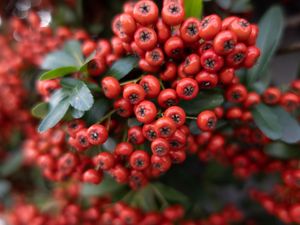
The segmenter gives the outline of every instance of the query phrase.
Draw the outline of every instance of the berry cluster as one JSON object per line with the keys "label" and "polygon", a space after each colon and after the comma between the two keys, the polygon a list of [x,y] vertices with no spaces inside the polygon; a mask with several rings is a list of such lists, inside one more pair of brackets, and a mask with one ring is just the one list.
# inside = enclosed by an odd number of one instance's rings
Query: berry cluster
{"label": "berry cluster", "polygon": [[256,201],[270,214],[275,216],[279,219],[286,224],[296,223],[299,224],[300,222],[300,209],[299,188],[292,188],[285,186],[281,186],[277,185],[271,193],[266,193],[262,191],[254,190],[251,191],[252,198]]}
{"label": "berry cluster", "polygon": [[11,211],[3,209],[3,219],[11,225],[31,224],[36,225],[69,225],[84,224],[88,225],[92,224],[107,225],[170,225],[174,224],[187,225],[205,225],[209,224],[213,225],[235,223],[243,222],[243,214],[233,205],[225,206],[222,212],[212,213],[205,219],[185,219],[186,215],[184,208],[179,205],[171,205],[165,208],[161,211],[145,211],[120,201],[112,204],[110,197],[96,197],[89,199],[83,204],[78,201],[79,197],[79,187],[72,185],[65,188],[57,188],[53,194],[51,204],[45,203],[39,208],[33,204],[27,203],[23,196],[18,196],[14,199],[15,203],[14,209]]}
{"label": "berry cluster", "polygon": [[[258,29],[256,25],[252,25],[245,20],[237,17],[231,17],[222,21],[218,15],[211,15],[199,20],[195,18],[184,18],[183,1],[165,1],[159,18],[158,6],[153,1],[143,0],[136,3],[131,2],[124,5],[124,13],[116,16],[112,23],[112,29],[115,35],[110,41],[101,39],[96,42],[88,39],[83,42],[82,49],[83,53],[86,57],[96,50],[96,55],[88,64],[87,68],[90,79],[101,84],[102,92],[105,98],[113,100],[111,111],[98,122],[87,127],[83,120],[73,120],[68,125],[68,142],[70,146],[77,150],[77,154],[82,155],[89,150],[102,145],[107,141],[108,136],[112,136],[120,141],[115,148],[105,152],[98,153],[84,163],[85,170],[82,175],[82,180],[93,183],[99,183],[102,179],[102,171],[106,171],[122,183],[129,183],[132,188],[137,188],[146,184],[149,178],[156,177],[168,171],[173,163],[180,163],[185,160],[187,152],[197,152],[197,144],[188,126],[187,120],[196,120],[200,131],[210,132],[214,130],[218,119],[223,116],[220,109],[202,111],[195,117],[186,114],[185,110],[178,104],[183,101],[190,101],[197,97],[200,91],[218,87],[225,90],[229,101],[235,103],[243,102],[247,96],[246,88],[239,81],[235,74],[235,70],[244,67],[252,67],[260,54],[255,45]],[[103,75],[108,67],[120,57],[134,54],[139,57],[139,65],[140,71],[130,76],[134,79],[121,82],[111,74]],[[49,97],[49,88],[51,93],[60,87],[59,80],[40,81],[39,91],[45,98]],[[128,127],[120,122],[120,118],[133,118],[137,121],[137,125]],[[146,74],[140,77],[139,73]]]}

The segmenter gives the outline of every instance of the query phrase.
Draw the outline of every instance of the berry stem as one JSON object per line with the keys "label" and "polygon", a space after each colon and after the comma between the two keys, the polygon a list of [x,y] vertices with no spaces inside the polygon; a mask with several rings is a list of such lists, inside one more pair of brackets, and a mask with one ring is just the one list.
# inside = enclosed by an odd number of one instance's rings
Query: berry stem
{"label": "berry stem", "polygon": [[121,83],[120,82],[120,86],[123,86],[130,83],[136,83],[140,80],[141,80],[143,76],[141,76],[135,79],[131,80]]}
{"label": "berry stem", "polygon": [[112,110],[104,116],[97,122],[100,123],[101,123],[107,119],[111,117],[112,114],[116,112],[115,108],[114,110]]}
{"label": "berry stem", "polygon": [[186,115],[186,119],[195,120],[197,120],[197,117],[187,116]]}
{"label": "berry stem", "polygon": [[161,79],[159,79],[159,82],[162,89],[163,91],[165,88],[165,87]]}

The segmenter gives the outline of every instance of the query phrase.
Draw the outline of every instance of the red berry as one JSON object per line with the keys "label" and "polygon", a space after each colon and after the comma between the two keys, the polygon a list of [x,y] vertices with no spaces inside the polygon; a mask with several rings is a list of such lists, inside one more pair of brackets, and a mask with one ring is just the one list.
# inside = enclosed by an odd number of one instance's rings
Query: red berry
{"label": "red berry", "polygon": [[220,31],[222,32],[218,33],[214,39],[213,44],[214,49],[217,54],[225,55],[231,52],[234,48],[237,43],[237,38],[235,34],[233,32],[229,31]]}
{"label": "red berry", "polygon": [[156,33],[153,29],[145,27],[141,27],[135,32],[134,37],[135,42],[142,50],[147,51],[152,49],[155,48],[155,47],[157,43],[157,37]]}
{"label": "red berry", "polygon": [[210,40],[214,38],[216,34],[218,34],[221,29],[222,22],[220,17],[219,16],[214,14],[206,17],[201,20],[200,25],[199,36],[204,39],[206,40]]}
{"label": "red berry", "polygon": [[165,24],[172,26],[178,25],[184,21],[184,18],[185,14],[183,6],[179,4],[175,3],[170,3],[168,4],[163,6],[162,13],[162,18]]}
{"label": "red berry", "polygon": [[216,87],[218,82],[218,76],[216,74],[205,72],[207,71],[202,71],[198,73],[195,78],[199,85],[199,88],[202,89],[208,89]]}
{"label": "red berry", "polygon": [[144,90],[141,85],[137,84],[129,84],[125,86],[123,92],[123,98],[127,100],[132,104],[137,104],[143,100],[144,100],[146,94]]}
{"label": "red berry", "polygon": [[217,122],[217,118],[214,112],[209,110],[208,110],[201,112],[197,117],[197,126],[198,126],[200,130],[205,131],[210,131],[215,129]]}
{"label": "red berry", "polygon": [[212,72],[213,73],[218,71],[223,67],[224,61],[222,57],[218,55],[212,50],[206,50],[201,56],[201,64],[204,69],[208,72]]}
{"label": "red berry", "polygon": [[134,111],[135,111],[136,118],[139,122],[144,123],[151,123],[155,118],[157,114],[157,110],[155,104],[150,101],[146,100],[145,100],[141,102],[136,106]]}
{"label": "red berry", "polygon": [[170,148],[169,144],[167,140],[162,138],[158,138],[154,140],[153,140],[151,144],[151,149],[153,154],[158,156],[162,156],[167,155],[170,149]]}
{"label": "red berry", "polygon": [[106,141],[108,137],[108,133],[106,128],[103,125],[99,124],[94,124],[87,130],[87,134],[88,142],[93,145],[98,145],[102,144]]}
{"label": "red berry", "polygon": [[133,152],[130,157],[130,165],[133,169],[140,170],[144,170],[149,167],[150,163],[150,158],[148,153],[142,150],[137,150]]}
{"label": "red berry", "polygon": [[146,0],[141,0],[135,4],[133,11],[133,16],[136,21],[142,25],[147,25],[155,23],[158,19],[158,8],[156,4],[152,1]]}
{"label": "red berry", "polygon": [[139,83],[143,88],[146,94],[146,97],[150,98],[154,98],[157,97],[160,92],[160,83],[158,79],[155,76],[151,75],[145,75],[147,76],[143,76]]}
{"label": "red berry", "polygon": [[103,78],[101,82],[102,89],[104,93],[104,94],[107,98],[114,99],[112,98],[117,98],[121,92],[121,87],[119,81],[115,78],[111,76],[106,76],[108,77]]}
{"label": "red berry", "polygon": [[104,170],[108,170],[112,168],[114,168],[113,167],[115,163],[115,159],[113,155],[111,153],[107,152],[101,152],[93,158],[94,165],[97,167],[97,165],[100,169]]}
{"label": "red berry", "polygon": [[178,98],[175,90],[170,88],[171,89],[165,89],[161,91],[158,97],[158,103],[161,107],[165,108],[178,104]]}
{"label": "red berry", "polygon": [[196,80],[191,78],[183,78],[183,79],[179,81],[176,87],[176,92],[179,98],[186,100],[190,100],[196,97],[199,91],[199,89],[198,84]]}
{"label": "red berry", "polygon": [[174,121],[173,123],[173,120],[167,117],[163,117],[159,119],[158,119],[155,124],[159,137],[166,138],[172,136],[176,130],[176,125]]}
{"label": "red berry", "polygon": [[190,43],[198,41],[200,37],[199,38],[199,33],[200,21],[196,18],[191,17],[184,21],[180,28],[180,35],[183,41]]}
{"label": "red berry", "polygon": [[90,169],[85,172],[84,171],[83,177],[84,178],[82,178],[84,182],[95,184],[99,184],[102,181],[103,177],[103,176],[102,172],[94,170],[95,169]]}
{"label": "red berry", "polygon": [[178,128],[179,127],[180,127],[185,123],[186,119],[186,114],[184,110],[180,107],[176,106],[171,106],[173,107],[169,107],[164,113],[164,116],[169,118],[173,120]]}

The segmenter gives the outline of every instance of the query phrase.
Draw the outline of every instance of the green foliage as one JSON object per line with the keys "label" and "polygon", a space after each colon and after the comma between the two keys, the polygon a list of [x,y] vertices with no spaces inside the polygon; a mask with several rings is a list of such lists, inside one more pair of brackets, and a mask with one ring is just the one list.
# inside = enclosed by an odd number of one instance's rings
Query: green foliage
{"label": "green foliage", "polygon": [[300,138],[300,126],[296,119],[292,117],[292,115],[280,107],[273,107],[267,106],[263,104],[259,104],[252,110],[252,114],[255,122],[258,127],[265,135],[273,140],[280,140],[287,143],[295,143],[299,142]]}
{"label": "green foliage", "polygon": [[189,101],[180,101],[179,106],[183,108],[188,115],[198,115],[201,111],[215,108],[216,107],[221,105],[224,101],[222,94],[218,91],[212,90],[208,90],[210,91],[204,91],[199,93],[197,97]]}
{"label": "green foliage", "polygon": [[72,40],[65,43],[62,50],[55,51],[47,55],[44,60],[41,67],[45,70],[51,70],[46,72],[41,75],[40,80],[47,80],[62,77],[79,71],[84,72],[86,68],[86,64],[93,58],[94,54],[91,54],[85,61],[81,50],[81,46],[79,42],[74,40]]}
{"label": "green foliage", "polygon": [[23,157],[23,153],[22,155],[21,151],[18,151],[10,156],[9,160],[3,161],[5,162],[0,165],[0,177],[8,176],[12,174],[18,170],[22,165]]}
{"label": "green foliage", "polygon": [[266,85],[268,85],[269,80],[264,77],[267,76],[267,71],[269,67],[271,60],[275,53],[280,43],[281,38],[283,33],[284,25],[284,16],[281,7],[277,6],[273,6],[266,12],[262,18],[259,23],[259,27],[260,31],[257,41],[257,46],[261,51],[261,55],[256,64],[253,68],[248,71],[247,76],[248,80],[247,81],[249,86],[253,86],[257,80],[265,79]]}
{"label": "green foliage", "polygon": [[300,140],[300,127],[299,123],[296,119],[291,116],[291,114],[284,110],[284,109],[280,107],[276,107],[273,109],[279,119],[279,122],[282,128],[282,135],[280,139],[285,142],[288,143],[292,144],[293,143],[298,143]]}
{"label": "green foliage", "polygon": [[49,110],[49,104],[45,102],[42,102],[37,104],[32,108],[31,113],[32,115],[37,118],[42,119],[46,116]]}
{"label": "green foliage", "polygon": [[255,122],[258,127],[265,135],[273,140],[277,140],[281,138],[282,134],[282,128],[279,122],[279,118],[278,117],[272,108],[264,104],[260,104],[256,106],[255,106],[252,111],[253,118]]}
{"label": "green foliage", "polygon": [[38,131],[41,132],[45,131],[50,128],[54,127],[59,121],[63,119],[70,106],[79,111],[75,112],[73,110],[72,114],[74,118],[78,118],[83,116],[83,112],[90,110],[93,105],[94,101],[93,97],[90,91],[84,82],[74,79],[70,78],[66,78],[61,81],[62,88],[58,90],[54,93],[50,99],[49,103],[50,105],[50,109],[46,117],[44,118],[39,126]]}
{"label": "green foliage", "polygon": [[106,74],[114,77],[119,80],[126,76],[129,73],[137,66],[138,62],[138,58],[131,56],[129,56],[121,59],[115,62],[112,66],[107,72]]}
{"label": "green foliage", "polygon": [[185,12],[185,16],[186,18],[190,17],[201,18],[203,13],[203,1],[201,0],[187,0],[189,1],[184,1]]}
{"label": "green foliage", "polygon": [[279,159],[300,159],[300,150],[298,145],[289,145],[285,143],[281,142],[273,142],[265,146],[264,151],[266,154]]}

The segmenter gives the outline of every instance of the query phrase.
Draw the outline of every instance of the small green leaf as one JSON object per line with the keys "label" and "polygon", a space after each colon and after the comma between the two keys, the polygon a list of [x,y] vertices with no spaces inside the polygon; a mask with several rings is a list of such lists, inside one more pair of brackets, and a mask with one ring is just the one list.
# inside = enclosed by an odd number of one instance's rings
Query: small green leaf
{"label": "small green leaf", "polygon": [[273,140],[277,140],[281,138],[282,136],[282,128],[277,115],[273,108],[265,105],[266,104],[259,104],[252,109],[252,112],[253,118],[257,126],[265,135]]}
{"label": "small green leaf", "polygon": [[271,60],[277,49],[280,43],[284,27],[284,18],[282,9],[278,6],[273,6],[266,12],[262,18],[259,23],[259,27],[260,31],[257,41],[257,46],[261,51],[261,55],[257,63],[252,69],[248,71],[248,84],[251,85],[258,80],[260,76],[262,77],[266,75],[267,70]]}
{"label": "small green leaf", "polygon": [[58,78],[78,71],[78,68],[73,66],[69,66],[65,67],[60,67],[46,72],[41,75],[40,80],[46,80]]}
{"label": "small green leaf", "polygon": [[293,143],[298,143],[300,140],[300,126],[298,121],[294,118],[286,111],[283,108],[279,107],[275,107],[274,110],[279,119],[279,123],[281,124],[282,130],[283,131],[282,136],[280,139],[285,142],[288,143],[292,144]]}
{"label": "small green leaf", "polygon": [[109,194],[111,194],[119,191],[124,188],[124,186],[119,184],[111,178],[112,177],[106,176],[102,183],[97,185],[90,184],[84,183],[86,184],[82,184],[81,191],[81,195],[85,197],[102,196]]}
{"label": "small green leaf", "polygon": [[47,114],[49,110],[49,104],[45,102],[41,102],[43,103],[39,103],[32,108],[31,113],[34,117],[41,119],[43,119]]}
{"label": "small green leaf", "polygon": [[100,99],[96,100],[91,109],[86,113],[85,117],[88,124],[92,124],[98,121],[106,114],[110,106],[109,105],[109,101],[105,98]]}
{"label": "small green leaf", "polygon": [[153,183],[153,184],[165,198],[167,201],[174,204],[179,203],[186,207],[189,205],[189,199],[182,193],[169,186],[165,185],[161,183]]}
{"label": "small green leaf", "polygon": [[184,1],[185,15],[186,18],[193,17],[197,18],[201,18],[202,17],[203,9],[203,1],[201,0],[186,0],[188,1]]}
{"label": "small green leaf", "polygon": [[115,148],[117,144],[115,140],[113,138],[109,137],[106,141],[107,142],[103,143],[102,147],[107,151],[113,152],[113,151]]}
{"label": "small green leaf", "polygon": [[80,68],[79,71],[82,72],[87,72],[87,66],[90,61],[95,57],[96,53],[96,51],[93,51],[85,60],[83,64]]}
{"label": "small green leaf", "polygon": [[56,51],[48,54],[45,58],[41,66],[42,69],[47,70],[51,70],[56,69],[62,67],[77,66],[75,59],[71,56],[65,52],[60,50],[61,51]]}
{"label": "small green leaf", "polygon": [[290,145],[280,142],[273,142],[264,147],[264,151],[266,154],[276,158],[283,159],[295,159],[295,158],[299,159],[300,157],[300,150],[298,145]]}
{"label": "small green leaf", "polygon": [[230,6],[230,11],[234,13],[240,13],[249,12],[252,8],[251,1],[249,0],[240,0],[238,1],[234,1],[234,5],[233,3],[231,7]]}
{"label": "small green leaf", "polygon": [[63,89],[59,89],[55,91],[50,98],[49,102],[50,106],[50,110],[57,106],[61,101],[69,96],[69,92]]}
{"label": "small green leaf", "polygon": [[22,155],[21,151],[18,151],[18,152],[12,155],[8,158],[10,160],[3,161],[5,162],[0,165],[0,175],[3,176],[8,176],[17,171],[22,165],[23,157],[23,153]]}
{"label": "small green leaf", "polygon": [[53,107],[47,115],[42,121],[39,126],[38,129],[39,132],[43,132],[55,126],[64,116],[68,110],[68,109],[70,105],[69,100],[70,99],[66,98],[61,101],[54,107]]}
{"label": "small green leaf", "polygon": [[112,76],[113,76],[119,80],[126,76],[129,73],[138,65],[138,58],[137,58],[133,56],[129,56],[121,59],[115,62],[112,66],[107,72],[106,74]]}
{"label": "small green leaf", "polygon": [[86,111],[81,111],[76,109],[72,109],[71,113],[72,117],[72,118],[77,119],[82,118],[80,117],[84,117],[83,116],[85,112]]}
{"label": "small green leaf", "polygon": [[197,97],[189,101],[180,101],[179,106],[181,106],[185,111],[188,115],[198,115],[201,111],[215,108],[216,107],[221,105],[224,101],[223,95],[218,92],[214,91],[206,91],[204,92],[200,92]]}
{"label": "small green leaf", "polygon": [[71,41],[66,42],[63,49],[65,49],[63,50],[74,58],[76,62],[78,67],[81,67],[84,62],[83,56],[80,43],[78,41],[74,40],[69,40]]}
{"label": "small green leaf", "polygon": [[90,109],[92,106],[94,102],[93,96],[88,88],[85,83],[81,82],[74,87],[73,88],[70,94],[70,102],[71,106],[78,110],[82,111],[86,111]]}

